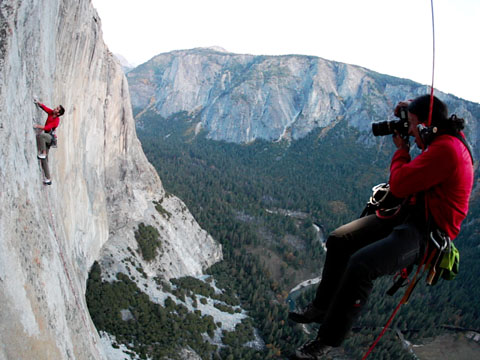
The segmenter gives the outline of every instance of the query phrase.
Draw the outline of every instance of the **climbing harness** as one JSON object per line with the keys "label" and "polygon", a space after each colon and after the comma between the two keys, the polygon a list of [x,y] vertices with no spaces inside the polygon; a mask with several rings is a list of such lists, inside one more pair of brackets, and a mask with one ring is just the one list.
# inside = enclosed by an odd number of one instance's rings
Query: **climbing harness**
{"label": "climbing harness", "polygon": [[50,148],[57,148],[58,139],[56,133],[56,127],[49,132],[49,133],[51,136],[51,141],[49,145],[46,145]]}

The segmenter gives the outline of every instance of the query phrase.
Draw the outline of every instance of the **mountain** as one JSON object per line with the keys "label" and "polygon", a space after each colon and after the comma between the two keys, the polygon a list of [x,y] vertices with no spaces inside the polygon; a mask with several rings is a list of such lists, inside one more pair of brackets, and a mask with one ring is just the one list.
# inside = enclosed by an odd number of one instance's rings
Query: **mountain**
{"label": "mountain", "polygon": [[[383,75],[361,67],[330,61],[317,57],[296,55],[282,56],[259,56],[234,54],[213,49],[200,48],[189,50],[176,51],[158,55],[127,74],[134,113],[152,110],[164,119],[180,112],[186,112],[192,117],[197,132],[203,128],[211,139],[239,143],[249,143],[257,139],[272,141],[301,139],[314,129],[323,128],[327,132],[343,119],[352,127],[364,133],[370,133],[370,123],[379,121],[392,120],[392,109],[400,101],[430,92],[428,87],[409,80]],[[476,120],[480,115],[480,105],[437,91],[436,95],[447,102],[450,108],[467,120],[470,140],[476,145],[479,131]],[[142,123],[142,113],[135,118]],[[370,137],[364,141],[373,143]]]}
{"label": "mountain", "polygon": [[[0,266],[0,359],[106,359],[109,352],[115,350],[97,331],[91,320],[85,297],[87,277],[94,262],[100,264],[102,281],[115,286],[124,273],[137,278],[144,289],[156,289],[158,281],[185,276],[200,276],[205,269],[222,258],[221,246],[199,226],[181,200],[166,193],[156,172],[147,160],[136,135],[127,82],[120,66],[103,42],[100,18],[89,0],[54,0],[43,2],[32,0],[1,0],[0,8],[0,145]],[[58,130],[58,148],[50,150],[49,161],[54,181],[51,186],[44,186],[36,154],[36,143],[33,122],[44,123],[47,115],[33,104],[34,96],[51,108],[61,103],[66,110]],[[156,247],[147,261],[136,235],[145,229],[156,235]]]}

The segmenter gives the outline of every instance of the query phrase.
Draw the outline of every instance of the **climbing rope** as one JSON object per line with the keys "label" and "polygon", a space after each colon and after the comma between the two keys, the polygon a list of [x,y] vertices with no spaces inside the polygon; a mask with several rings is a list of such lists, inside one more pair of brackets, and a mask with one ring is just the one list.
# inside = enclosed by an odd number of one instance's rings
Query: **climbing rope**
{"label": "climbing rope", "polygon": [[[50,225],[53,231],[54,236],[59,252],[60,257],[65,274],[68,280],[69,286],[74,298],[76,306],[80,314],[85,327],[88,331],[90,329],[89,325],[84,313],[84,310],[81,305],[74,286],[73,281],[68,270],[67,263],[65,259],[64,253],[60,244],[59,237],[56,230],[54,218],[48,194],[47,188],[44,184],[43,188],[47,204],[48,212],[50,216]],[[94,344],[94,348],[98,351],[96,346],[97,342],[94,336],[92,334],[92,340]],[[42,170],[41,160],[39,160],[40,173],[43,174],[43,168]]]}
{"label": "climbing rope", "polygon": [[[68,280],[69,286],[72,293],[74,297],[76,307],[81,315],[82,320],[86,330],[87,329],[90,333],[90,328],[88,322],[86,318],[78,296],[74,286],[73,281],[68,270],[67,263],[65,259],[64,253],[60,244],[59,237],[56,230],[54,218],[47,190],[47,186],[43,185],[43,192],[46,199],[47,203],[48,212],[50,216],[50,224],[53,231],[57,247],[58,247],[60,257],[65,274]],[[49,161],[46,159],[42,160],[38,158],[38,163],[41,176],[41,181],[43,184],[43,180],[44,169],[43,171],[42,161]],[[101,357],[98,351],[96,338],[92,333],[91,339],[93,343],[98,356]],[[36,122],[35,117],[32,120],[35,125]]]}
{"label": "climbing rope", "polygon": [[[402,298],[392,313],[390,317],[379,335],[362,358],[362,360],[366,359],[376,346],[387,330],[396,315],[403,304],[406,304],[413,290],[418,282],[417,276],[421,270],[422,267],[424,267],[424,274],[426,269],[436,252],[434,249],[427,260],[428,246],[426,251],[425,249],[425,255],[421,263],[418,267],[415,275]],[[434,19],[433,0],[430,0],[431,4],[432,38],[433,47],[432,60],[432,80],[430,92],[430,102],[428,119],[427,126],[431,125],[432,116],[433,112],[434,92],[434,85],[435,63],[435,34]]]}
{"label": "climbing rope", "polygon": [[433,46],[432,51],[432,76],[430,94],[430,101],[429,114],[427,126],[430,126],[431,124],[433,109],[434,84],[435,66],[435,32],[434,19],[433,0],[431,0],[431,4],[432,30],[432,42]]}
{"label": "climbing rope", "polygon": [[[82,309],[74,287],[72,279],[68,270],[67,265],[62,249],[60,245],[59,238],[56,230],[53,213],[51,209],[50,200],[49,201],[48,191],[45,190],[44,192],[47,202],[48,212],[50,216],[50,224],[53,231],[57,246],[58,246],[59,252],[63,267],[71,289],[75,299],[75,303],[80,311]],[[81,311],[82,317],[86,326],[87,324],[83,311]],[[43,188],[46,189],[45,185]]]}
{"label": "climbing rope", "polygon": [[[366,359],[376,346],[387,330],[402,305],[407,303],[413,290],[421,278],[425,273],[432,261],[437,251],[434,248],[429,255],[428,243],[426,248],[425,253],[419,265],[415,274],[400,301],[392,313],[390,317],[379,335],[362,358],[362,360]],[[422,269],[423,268],[422,276],[418,277],[418,276]]]}

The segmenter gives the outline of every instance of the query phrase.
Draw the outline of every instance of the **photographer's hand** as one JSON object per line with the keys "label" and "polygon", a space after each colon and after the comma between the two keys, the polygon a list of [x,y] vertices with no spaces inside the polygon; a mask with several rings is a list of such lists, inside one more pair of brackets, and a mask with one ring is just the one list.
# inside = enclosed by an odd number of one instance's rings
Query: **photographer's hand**
{"label": "photographer's hand", "polygon": [[399,112],[400,108],[405,107],[409,108],[408,107],[409,103],[410,105],[411,100],[406,100],[408,101],[403,101],[398,103],[396,107],[395,106],[394,115],[397,117],[399,117]]}
{"label": "photographer's hand", "polygon": [[395,131],[392,137],[394,143],[398,150],[399,149],[403,148],[406,149],[408,152],[410,148],[410,144],[408,136],[407,138],[402,137],[395,129]]}

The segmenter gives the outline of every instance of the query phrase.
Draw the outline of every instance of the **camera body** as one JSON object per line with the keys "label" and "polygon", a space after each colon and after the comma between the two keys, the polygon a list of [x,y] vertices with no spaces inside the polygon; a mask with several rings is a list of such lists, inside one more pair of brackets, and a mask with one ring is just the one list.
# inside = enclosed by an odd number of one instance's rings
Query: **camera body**
{"label": "camera body", "polygon": [[408,121],[408,108],[403,106],[398,109],[398,115],[399,119],[398,120],[378,122],[379,123],[372,123],[372,131],[374,136],[382,136],[394,134],[395,130],[403,137],[408,137],[409,124]]}

